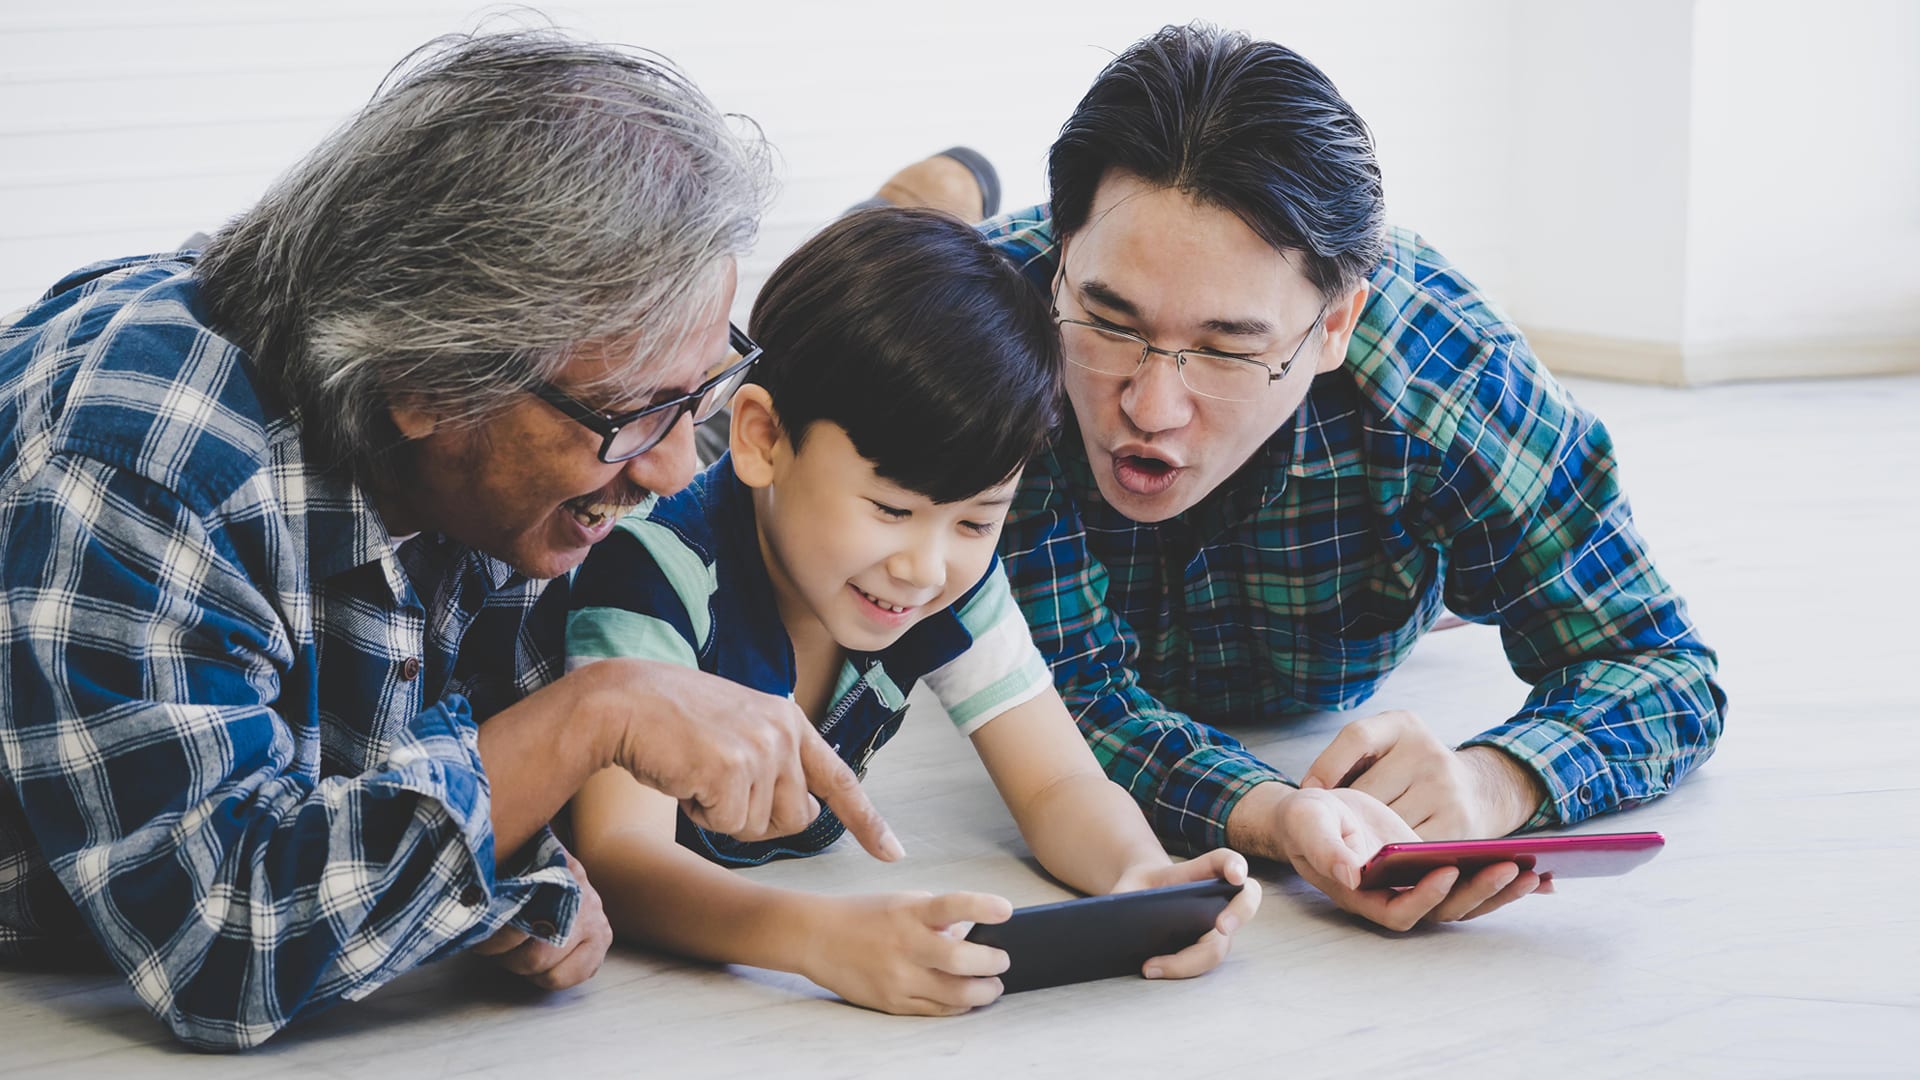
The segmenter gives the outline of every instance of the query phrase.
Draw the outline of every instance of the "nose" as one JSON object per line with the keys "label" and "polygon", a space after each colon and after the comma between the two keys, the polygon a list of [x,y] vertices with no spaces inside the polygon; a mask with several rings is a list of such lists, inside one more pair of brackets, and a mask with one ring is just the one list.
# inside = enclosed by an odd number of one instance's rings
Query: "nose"
{"label": "nose", "polygon": [[937,538],[917,537],[888,558],[884,566],[890,576],[909,588],[921,592],[936,592],[943,588],[946,580],[946,566],[943,546]]}
{"label": "nose", "polygon": [[1144,433],[1173,430],[1184,426],[1192,417],[1191,393],[1181,379],[1177,359],[1151,352],[1123,388],[1120,400],[1121,408],[1135,428]]}
{"label": "nose", "polygon": [[650,449],[625,463],[626,476],[631,483],[662,496],[670,495],[684,488],[698,472],[699,464],[693,423],[690,416],[682,416],[660,442]]}

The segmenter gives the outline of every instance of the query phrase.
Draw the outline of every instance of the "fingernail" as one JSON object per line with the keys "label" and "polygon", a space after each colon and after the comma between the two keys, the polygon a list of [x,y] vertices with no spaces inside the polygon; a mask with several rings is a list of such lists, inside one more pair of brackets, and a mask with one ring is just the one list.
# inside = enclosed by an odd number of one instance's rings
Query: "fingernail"
{"label": "fingernail", "polygon": [[1226,914],[1219,919],[1217,927],[1223,935],[1231,935],[1240,927],[1240,920],[1235,916]]}
{"label": "fingernail", "polygon": [[1160,979],[1163,975],[1163,970],[1158,966],[1150,966],[1145,969],[1144,975],[1147,979]]}
{"label": "fingernail", "polygon": [[882,847],[887,861],[895,861],[905,856],[905,847],[889,827],[883,838]]}

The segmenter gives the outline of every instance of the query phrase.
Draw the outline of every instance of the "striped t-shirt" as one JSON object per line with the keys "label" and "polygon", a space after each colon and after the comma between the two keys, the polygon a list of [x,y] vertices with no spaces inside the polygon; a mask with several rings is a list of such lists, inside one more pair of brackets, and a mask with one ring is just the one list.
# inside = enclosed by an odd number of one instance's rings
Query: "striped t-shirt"
{"label": "striped t-shirt", "polygon": [[[575,578],[566,634],[569,669],[601,659],[635,657],[682,664],[770,693],[792,696],[796,680],[794,654],[761,553],[750,494],[724,457],[680,493],[637,510],[595,547]],[[813,721],[833,750],[858,772],[897,729],[905,713],[907,693],[923,678],[963,734],[971,734],[999,714],[1051,689],[1051,674],[1034,645],[996,557],[980,581],[948,608],[922,619],[883,651],[845,654],[828,711]],[[749,865],[822,851],[845,830],[830,811],[824,810],[808,829],[791,837],[749,843],[697,828],[682,814],[677,833],[682,844],[726,865]]]}

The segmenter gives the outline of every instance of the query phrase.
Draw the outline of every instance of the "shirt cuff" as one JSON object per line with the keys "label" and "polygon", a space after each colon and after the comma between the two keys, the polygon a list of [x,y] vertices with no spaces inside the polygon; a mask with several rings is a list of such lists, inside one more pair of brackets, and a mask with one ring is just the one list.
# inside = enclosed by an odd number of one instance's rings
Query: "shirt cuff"
{"label": "shirt cuff", "polygon": [[1540,778],[1548,795],[1522,828],[1529,829],[1572,824],[1625,806],[1616,775],[1604,754],[1580,731],[1562,719],[1528,718],[1510,721],[1462,743],[1460,747],[1485,746],[1504,751]]}
{"label": "shirt cuff", "polygon": [[478,728],[465,697],[451,695],[418,713],[393,742],[382,777],[383,782],[434,801],[461,840],[443,850],[427,887],[437,892],[414,929],[342,997],[355,1001],[407,970],[476,944],[508,925],[555,945],[570,935],[579,907],[579,892],[558,839],[545,828],[507,866],[497,867],[491,823],[490,791],[478,749]]}
{"label": "shirt cuff", "polygon": [[1270,780],[1293,784],[1287,777],[1245,750],[1206,745],[1177,762],[1169,771],[1148,811],[1154,830],[1166,844],[1180,854],[1195,855],[1227,844],[1227,821],[1238,802],[1257,785]]}

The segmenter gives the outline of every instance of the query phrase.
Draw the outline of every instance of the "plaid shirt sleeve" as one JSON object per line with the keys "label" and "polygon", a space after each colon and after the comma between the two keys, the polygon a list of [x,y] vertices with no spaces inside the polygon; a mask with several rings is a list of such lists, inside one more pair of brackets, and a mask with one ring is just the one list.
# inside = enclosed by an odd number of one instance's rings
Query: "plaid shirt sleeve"
{"label": "plaid shirt sleeve", "polygon": [[289,673],[316,669],[256,581],[271,580],[270,536],[245,485],[223,505],[206,508],[133,470],[74,454],[56,454],[7,503],[0,637],[10,653],[0,751],[31,833],[86,924],[145,1004],[185,1042],[227,1050],[259,1044],[295,1015],[368,994],[399,973],[479,939],[512,920],[557,941],[571,924],[579,899],[549,834],[520,878],[496,873],[487,784],[467,703],[455,695],[425,709],[390,737],[384,763],[360,775],[321,776],[313,731],[294,731],[276,705],[310,716],[314,689]]}
{"label": "plaid shirt sleeve", "polygon": [[1048,659],[1057,688],[1108,775],[1132,794],[1165,844],[1191,854],[1226,845],[1226,821],[1240,798],[1259,782],[1286,779],[1229,736],[1167,708],[1138,684],[1135,668],[1139,641],[1106,602],[1107,572],[1091,554],[1071,499],[1046,457],[1030,464],[1008,518],[1001,554],[1039,651]]}
{"label": "plaid shirt sleeve", "polygon": [[1573,823],[1663,794],[1709,755],[1721,729],[1726,698],[1714,681],[1716,657],[1701,641],[1680,597],[1654,567],[1619,482],[1612,443],[1603,425],[1539,372],[1525,341],[1516,337],[1489,341],[1463,407],[1451,410],[1458,424],[1413,482],[1416,525],[1448,551],[1444,596],[1450,609],[1471,620],[1497,623],[1515,673],[1534,686],[1523,708],[1507,722],[1464,743],[1496,747],[1516,757],[1543,779],[1548,795],[1528,827]]}

